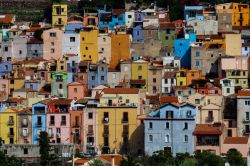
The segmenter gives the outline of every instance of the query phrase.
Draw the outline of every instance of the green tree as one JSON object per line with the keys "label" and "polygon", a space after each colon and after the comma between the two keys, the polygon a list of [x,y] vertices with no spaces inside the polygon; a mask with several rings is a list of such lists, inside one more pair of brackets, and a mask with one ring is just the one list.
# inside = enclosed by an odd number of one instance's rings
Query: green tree
{"label": "green tree", "polygon": [[50,143],[47,132],[43,131],[41,132],[40,133],[39,145],[40,149],[40,162],[41,166],[50,166],[59,165],[60,163],[58,156],[55,154],[51,148],[50,144],[48,143]]}
{"label": "green tree", "polygon": [[158,151],[157,151],[153,153],[153,154],[149,159],[149,163],[150,165],[159,166],[171,165],[175,165],[175,160],[172,155],[171,153],[164,153],[164,151],[162,150]]}
{"label": "green tree", "polygon": [[195,160],[193,159],[186,159],[179,165],[182,166],[196,166],[197,165]]}
{"label": "green tree", "polygon": [[230,149],[225,155],[226,160],[230,163],[230,166],[245,166],[246,164],[245,160],[243,158],[241,153],[235,149]]}
{"label": "green tree", "polygon": [[218,156],[213,153],[209,151],[204,151],[200,153],[196,152],[198,153],[195,153],[195,158],[197,162],[197,165],[200,166],[214,166],[215,162],[216,164],[216,166],[223,166],[224,164],[224,163],[223,159],[219,156]]}
{"label": "green tree", "polygon": [[126,157],[128,158],[123,158],[121,162],[121,166],[141,166],[141,164],[137,161],[136,161],[134,157],[130,156]]}
{"label": "green tree", "polygon": [[104,166],[104,164],[102,163],[103,162],[98,159],[93,159],[95,160],[91,160],[93,161],[89,163],[89,166]]}
{"label": "green tree", "polygon": [[1,151],[0,152],[0,163],[1,161],[0,165],[3,166],[3,165],[6,166],[22,166],[22,162],[23,161],[19,160],[13,156],[9,157],[4,153]]}

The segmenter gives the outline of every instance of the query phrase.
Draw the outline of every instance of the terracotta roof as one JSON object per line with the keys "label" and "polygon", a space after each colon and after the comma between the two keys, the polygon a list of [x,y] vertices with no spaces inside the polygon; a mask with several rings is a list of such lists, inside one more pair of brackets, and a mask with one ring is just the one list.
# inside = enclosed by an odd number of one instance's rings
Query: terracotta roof
{"label": "terracotta roof", "polygon": [[139,93],[139,89],[135,88],[106,88],[101,91],[105,94],[137,94]]}
{"label": "terracotta roof", "polygon": [[250,138],[246,137],[226,137],[224,141],[224,144],[247,144],[248,143],[248,139]]}
{"label": "terracotta roof", "polygon": [[250,96],[250,90],[249,89],[247,90],[242,90],[237,93],[236,96]]}
{"label": "terracotta roof", "polygon": [[68,99],[60,98],[61,99],[57,99],[53,100],[54,104],[57,105],[70,105],[72,101],[72,99]]}
{"label": "terracotta roof", "polygon": [[78,54],[64,54],[64,56],[71,57],[78,56]]}
{"label": "terracotta roof", "polygon": [[176,96],[160,96],[159,100],[161,101],[159,102],[166,103],[172,103],[173,102],[178,103],[178,97]]}
{"label": "terracotta roof", "polygon": [[43,44],[43,41],[36,38],[30,38],[27,43],[28,44]]}
{"label": "terracotta roof", "polygon": [[115,166],[120,166],[122,158],[122,156],[118,154],[116,155],[112,154],[108,154],[104,155],[105,154],[101,155],[96,156],[96,157],[104,160],[110,163],[111,163],[112,157],[113,156],[114,156],[115,164]]}
{"label": "terracotta roof", "polygon": [[85,159],[78,159],[73,162],[76,164],[81,164],[82,165],[88,162],[89,161],[91,160]]}
{"label": "terracotta roof", "polygon": [[189,88],[191,87],[185,86],[173,86],[174,91],[175,90],[179,89],[184,90]]}
{"label": "terracotta roof", "polygon": [[198,135],[202,135],[200,134],[205,135],[221,135],[222,133],[222,132],[219,128],[212,126],[214,125],[208,124],[197,124],[195,129],[193,133],[193,134]]}
{"label": "terracotta roof", "polygon": [[25,98],[8,98],[6,102],[11,102],[14,103],[12,102],[17,103],[28,99]]}
{"label": "terracotta roof", "polygon": [[11,23],[14,17],[14,15],[10,15],[6,14],[8,15],[0,15],[1,16],[0,19],[0,23],[7,24],[7,23]]}
{"label": "terracotta roof", "polygon": [[167,23],[160,23],[159,25],[160,29],[175,29],[175,24],[173,23],[169,22]]}

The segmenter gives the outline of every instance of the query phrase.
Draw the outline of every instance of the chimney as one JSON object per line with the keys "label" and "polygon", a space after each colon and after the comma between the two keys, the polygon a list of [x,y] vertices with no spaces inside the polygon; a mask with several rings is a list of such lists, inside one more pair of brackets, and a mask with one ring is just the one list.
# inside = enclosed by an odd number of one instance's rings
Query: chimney
{"label": "chimney", "polygon": [[115,166],[115,155],[111,155],[111,166]]}

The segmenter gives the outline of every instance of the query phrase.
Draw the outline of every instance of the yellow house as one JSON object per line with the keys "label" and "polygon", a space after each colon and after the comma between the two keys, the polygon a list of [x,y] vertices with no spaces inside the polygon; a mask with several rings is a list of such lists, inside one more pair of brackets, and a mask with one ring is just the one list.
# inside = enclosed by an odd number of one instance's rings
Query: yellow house
{"label": "yellow house", "polygon": [[6,145],[7,144],[17,144],[18,136],[18,130],[17,124],[18,126],[17,119],[17,110],[11,109],[7,109],[2,112],[0,112],[0,136]]}
{"label": "yellow house", "polygon": [[58,28],[60,30],[65,30],[65,26],[67,25],[67,5],[65,4],[53,4],[52,7],[52,24],[53,28]]}
{"label": "yellow house", "polygon": [[132,62],[131,79],[130,83],[132,87],[143,89],[148,90],[148,62],[143,60],[139,60]]}
{"label": "yellow house", "polygon": [[98,61],[98,30],[96,28],[92,27],[85,27],[80,33],[80,56],[81,60],[92,60],[93,63],[97,63]]}
{"label": "yellow house", "polygon": [[9,81],[9,89],[10,93],[8,94],[13,94],[11,93],[15,90],[18,90],[24,87],[25,79],[26,78],[10,78]]}
{"label": "yellow house", "polygon": [[242,56],[242,47],[241,38],[241,34],[225,34],[225,45],[226,47],[225,52],[226,50],[225,54],[229,56]]}
{"label": "yellow house", "polygon": [[185,69],[183,69],[176,72],[176,85],[179,86],[186,86],[187,84],[187,73]]}
{"label": "yellow house", "polygon": [[[98,112],[98,149],[104,153],[115,152],[115,151],[119,152],[125,150],[125,148],[133,147],[137,146],[137,143],[136,138],[132,137],[135,133],[134,133],[137,127],[137,119],[136,113],[137,107],[131,107],[133,106],[128,107],[116,106],[109,107],[111,106],[104,107],[106,106],[100,106],[97,108]],[[141,138],[143,138],[142,135]]]}

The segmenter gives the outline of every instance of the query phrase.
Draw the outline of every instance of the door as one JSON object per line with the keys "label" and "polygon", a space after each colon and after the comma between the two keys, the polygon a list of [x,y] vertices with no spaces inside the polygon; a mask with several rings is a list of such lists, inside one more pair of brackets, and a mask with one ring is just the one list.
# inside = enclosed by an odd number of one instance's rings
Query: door
{"label": "door", "polygon": [[167,154],[171,154],[172,152],[171,151],[171,147],[164,147],[164,153]]}

